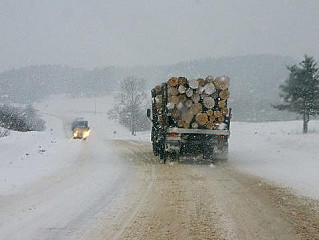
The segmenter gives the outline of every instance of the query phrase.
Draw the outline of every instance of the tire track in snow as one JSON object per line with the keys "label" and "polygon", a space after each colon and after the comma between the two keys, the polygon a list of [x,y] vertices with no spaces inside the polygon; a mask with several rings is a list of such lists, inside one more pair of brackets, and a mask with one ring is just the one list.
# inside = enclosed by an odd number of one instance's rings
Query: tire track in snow
{"label": "tire track in snow", "polygon": [[[114,240],[118,240],[130,226],[134,219],[141,210],[145,204],[153,185],[154,181],[155,170],[154,165],[150,165],[150,166],[151,170],[151,173],[147,181],[148,183],[148,185],[145,193],[144,193],[137,206],[132,213],[124,223],[122,223],[122,227],[112,239]],[[131,153],[132,153],[138,158],[139,156],[136,150],[130,148]],[[148,161],[150,163],[149,159],[148,159],[144,157],[144,159]],[[128,148],[131,144],[127,144]],[[141,148],[137,147],[138,150],[141,150],[139,149]]]}

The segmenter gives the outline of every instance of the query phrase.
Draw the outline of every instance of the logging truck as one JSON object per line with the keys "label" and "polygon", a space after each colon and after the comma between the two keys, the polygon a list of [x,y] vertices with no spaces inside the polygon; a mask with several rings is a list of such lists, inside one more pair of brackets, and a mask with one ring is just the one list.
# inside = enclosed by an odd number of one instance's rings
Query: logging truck
{"label": "logging truck", "polygon": [[152,123],[151,138],[154,155],[159,156],[164,164],[168,157],[178,161],[181,155],[200,153],[203,155],[203,159],[213,163],[217,161],[227,161],[228,147],[228,141],[230,134],[231,109],[227,108],[227,101],[229,97],[229,93],[228,89],[229,83],[229,78],[225,76],[214,78],[209,76],[205,79],[187,79],[184,77],[173,77],[160,85],[153,88],[151,92],[152,102],[152,108],[147,110],[147,115]]}

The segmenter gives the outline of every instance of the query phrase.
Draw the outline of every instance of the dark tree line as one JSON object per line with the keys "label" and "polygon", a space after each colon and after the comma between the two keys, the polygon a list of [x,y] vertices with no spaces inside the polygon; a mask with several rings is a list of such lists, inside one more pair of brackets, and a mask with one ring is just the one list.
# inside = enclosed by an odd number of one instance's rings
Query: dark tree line
{"label": "dark tree line", "polygon": [[82,96],[94,96],[105,95],[111,90],[113,90],[116,84],[116,80],[113,76],[113,67],[90,70],[80,69],[57,65],[43,65],[41,66],[33,66],[16,69],[14,69],[0,73],[0,102],[31,103],[35,101],[40,100],[49,95],[54,94],[64,94],[75,97]]}

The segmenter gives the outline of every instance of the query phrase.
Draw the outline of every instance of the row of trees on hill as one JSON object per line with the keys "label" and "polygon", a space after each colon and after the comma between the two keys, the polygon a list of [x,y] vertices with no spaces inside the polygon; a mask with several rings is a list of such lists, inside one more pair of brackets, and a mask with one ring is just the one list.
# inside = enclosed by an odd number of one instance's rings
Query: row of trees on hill
{"label": "row of trees on hill", "polygon": [[117,79],[114,78],[113,67],[90,70],[76,68],[72,68],[67,66],[53,65],[43,65],[41,66],[32,66],[16,69],[14,69],[0,73],[0,102],[29,103],[40,100],[49,95],[56,94],[64,94],[75,97],[82,96],[95,96],[107,94],[116,87]]}
{"label": "row of trees on hill", "polygon": [[[287,111],[301,115],[303,120],[303,132],[308,133],[308,124],[310,117],[319,114],[319,77],[317,64],[313,57],[305,56],[303,60],[297,65],[295,64],[287,67],[289,75],[284,84],[280,85],[282,104],[272,106],[280,111]],[[134,136],[137,130],[143,130],[149,127],[149,121],[147,121],[145,114],[147,103],[148,102],[144,100],[149,98],[145,91],[145,81],[130,77],[121,81],[120,86],[120,90],[116,97],[116,103],[114,108],[108,114],[110,119],[117,120],[123,125],[129,128]]]}
{"label": "row of trees on hill", "polygon": [[[59,94],[64,93],[74,96],[89,96],[104,95],[116,90],[119,79],[125,79],[120,83],[119,93],[116,98],[116,106],[109,114],[110,118],[119,120],[123,125],[129,127],[133,134],[138,130],[147,128],[149,124],[145,119],[145,109],[149,98],[145,91],[145,87],[153,86],[169,76],[178,75],[183,75],[196,78],[212,72],[217,75],[224,74],[229,75],[231,79],[230,89],[231,93],[230,105],[233,109],[235,121],[249,121],[286,120],[296,119],[294,114],[277,114],[284,110],[302,115],[304,132],[308,132],[308,124],[310,117],[318,114],[318,69],[314,58],[307,56],[297,65],[288,65],[288,73],[283,70],[286,64],[291,64],[291,59],[278,56],[257,56],[235,57],[212,59],[207,59],[185,62],[168,66],[137,67],[132,69],[118,68],[112,68],[96,69],[91,71],[80,69],[75,69],[64,66],[37,66],[7,71],[0,74],[0,104],[8,100],[12,102],[30,103],[51,94]],[[287,78],[285,82],[280,86],[282,102],[274,106],[278,111],[271,109],[271,104],[280,100],[277,93],[277,89],[280,84],[281,80]],[[148,83],[140,80],[143,76],[149,76]],[[124,78],[134,74],[137,78],[132,77]]]}
{"label": "row of trees on hill", "polygon": [[280,100],[277,90],[282,80],[286,78],[288,74],[284,66],[295,63],[293,58],[273,55],[252,55],[247,56],[212,58],[186,61],[175,64],[154,66],[120,67],[108,67],[89,70],[58,65],[50,65],[32,66],[14,69],[0,73],[0,103],[9,102],[31,103],[52,94],[64,94],[75,97],[82,96],[93,96],[104,95],[118,90],[119,84],[119,80],[130,76],[134,76],[138,79],[147,78],[146,88],[150,89],[152,87],[159,84],[170,76],[186,76],[189,78],[196,78],[210,74],[215,76],[222,75],[228,75],[231,79],[230,90],[232,94],[230,101],[230,105],[233,109],[234,121],[244,121],[255,122],[275,120],[289,120],[296,119],[296,115],[283,113],[276,110],[271,107],[272,104]]}

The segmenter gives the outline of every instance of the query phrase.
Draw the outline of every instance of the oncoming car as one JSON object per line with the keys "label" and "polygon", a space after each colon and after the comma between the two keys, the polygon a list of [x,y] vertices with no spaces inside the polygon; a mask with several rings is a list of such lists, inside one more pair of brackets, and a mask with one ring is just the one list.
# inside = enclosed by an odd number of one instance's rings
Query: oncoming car
{"label": "oncoming car", "polygon": [[75,119],[72,124],[72,135],[73,139],[87,139],[89,135],[91,130],[88,125],[88,121],[82,119],[82,118],[80,119]]}

